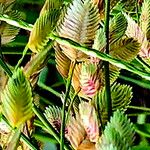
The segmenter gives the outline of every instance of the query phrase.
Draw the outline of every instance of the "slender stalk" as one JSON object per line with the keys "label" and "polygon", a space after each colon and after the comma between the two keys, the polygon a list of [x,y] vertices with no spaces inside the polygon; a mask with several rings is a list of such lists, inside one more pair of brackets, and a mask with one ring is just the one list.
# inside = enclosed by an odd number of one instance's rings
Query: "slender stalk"
{"label": "slender stalk", "polygon": [[144,114],[139,114],[137,118],[137,123],[140,124],[145,124],[146,122],[146,115]]}
{"label": "slender stalk", "polygon": [[50,39],[55,40],[60,44],[68,46],[79,50],[83,52],[88,55],[99,58],[100,59],[104,61],[107,61],[113,65],[114,65],[122,69],[124,69],[136,74],[148,80],[150,80],[150,73],[139,69],[140,68],[137,68],[133,65],[129,63],[122,60],[117,59],[112,57],[112,56],[109,55],[94,49],[88,48],[84,46],[82,46],[79,44],[71,40],[66,38],[60,37],[54,34],[51,34],[50,37]]}
{"label": "slender stalk", "polygon": [[133,83],[144,88],[150,89],[150,82],[148,81],[146,81],[138,79],[135,79],[132,77],[133,78],[125,76],[121,75],[120,74],[119,78]]}
{"label": "slender stalk", "polygon": [[145,107],[133,106],[128,106],[129,109],[133,109],[145,111],[149,111],[150,113],[150,108]]}
{"label": "slender stalk", "polygon": [[[105,76],[105,81],[106,95],[107,105],[108,119],[109,121],[111,114],[112,116],[112,108],[111,95],[110,84],[109,69],[109,62],[104,62]],[[106,43],[106,54],[109,54],[109,21],[110,5],[110,0],[105,0],[105,27]]]}
{"label": "slender stalk", "polygon": [[44,133],[34,133],[32,136],[37,140],[41,141],[42,142],[50,142],[56,144],[58,144],[58,142],[51,136]]}
{"label": "slender stalk", "polygon": [[[97,108],[98,112],[97,110],[97,115],[99,119],[100,124],[101,126],[100,127],[103,134],[104,128],[104,126],[102,118],[100,112],[100,101],[98,97],[96,99],[96,104]],[[100,132],[100,131],[99,130],[99,132]]]}
{"label": "slender stalk", "polygon": [[[40,95],[40,100],[44,102],[45,104],[49,105],[53,105],[55,104],[48,99],[41,96]],[[37,94],[38,94],[38,93],[37,92]]]}
{"label": "slender stalk", "polygon": [[[147,114],[143,113],[145,114],[138,114],[137,121],[138,124],[145,124]],[[150,137],[150,135],[147,133],[140,130],[135,126],[137,125],[134,125],[135,131],[143,136],[141,138],[145,140],[146,140],[145,137]],[[148,112],[150,112],[150,108],[135,106],[128,106],[128,108],[133,109],[140,110]]]}
{"label": "slender stalk", "polygon": [[3,57],[1,45],[1,35],[0,38],[0,66],[2,66],[2,67],[8,75],[8,76],[12,76],[12,72],[11,71],[3,59]]}
{"label": "slender stalk", "polygon": [[135,3],[136,7],[135,5],[136,9],[137,21],[138,24],[139,22],[139,7],[138,0],[136,0],[136,5]]}
{"label": "slender stalk", "polygon": [[[71,47],[79,50],[83,52],[88,55],[99,58],[104,61],[107,61],[113,65],[114,65],[122,69],[124,69],[136,74],[148,80],[150,80],[150,73],[148,72],[142,72],[144,71],[137,68],[136,68],[132,65],[129,63],[125,62],[125,61],[114,58],[111,56],[107,54],[100,52],[99,51],[94,49],[88,48],[77,43],[71,40],[66,38],[60,37],[54,34],[51,34],[49,38],[53,40],[55,40],[60,44],[62,44],[66,46],[70,46]],[[8,16],[6,18],[6,15],[1,15],[0,13],[0,20],[5,21],[10,24],[15,26],[18,27],[31,31],[33,26],[30,25],[25,22],[15,19],[12,19],[12,18]]]}
{"label": "slender stalk", "polygon": [[42,130],[45,130],[48,134],[49,132],[45,126],[38,120],[35,120],[34,123],[35,126],[42,128]]}
{"label": "slender stalk", "polygon": [[[138,125],[143,125],[144,124],[146,126],[146,117],[148,116],[146,114],[139,114],[137,118],[137,123]],[[135,125],[135,131],[136,131],[143,136],[141,136],[141,141],[145,141],[148,144],[150,143],[147,141],[146,137],[144,136],[149,135],[150,138],[150,134],[149,133],[147,133],[147,131],[144,131],[144,132],[142,131],[142,129],[138,129],[138,128],[136,128],[136,125]],[[137,129],[137,130],[136,129]],[[143,134],[142,134],[143,133]]]}
{"label": "slender stalk", "polygon": [[2,59],[0,56],[0,66],[2,67],[9,77],[13,76],[12,75],[12,72],[11,71],[7,65]]}
{"label": "slender stalk", "polygon": [[62,109],[62,121],[60,135],[61,136],[60,139],[60,150],[64,150],[64,145],[65,131],[65,125],[66,117],[65,113],[67,100],[68,99],[71,86],[71,82],[73,74],[74,69],[76,64],[76,62],[74,62],[73,67],[74,68],[70,68],[69,72],[69,76],[67,80],[66,89],[66,95],[65,93],[64,101]]}
{"label": "slender stalk", "polygon": [[143,137],[145,137],[150,138],[150,134],[147,132],[146,131],[144,132],[140,130],[134,125],[134,127],[135,131]]}
{"label": "slender stalk", "polygon": [[33,145],[32,145],[28,138],[23,134],[21,134],[21,139],[20,140],[24,142],[31,150],[39,150]]}
{"label": "slender stalk", "polygon": [[[2,53],[5,55],[22,55],[22,51],[17,50],[19,51],[12,51],[7,49]],[[26,55],[31,55],[31,52],[27,52]]]}
{"label": "slender stalk", "polygon": [[146,69],[150,71],[150,67],[146,62],[145,64],[144,60],[141,60],[143,59],[138,56],[139,57],[135,58],[137,62],[138,60],[138,64],[139,63]]}
{"label": "slender stalk", "polygon": [[28,45],[26,45],[23,51],[21,59],[19,60],[15,68],[16,69],[20,66],[28,50]]}
{"label": "slender stalk", "polygon": [[71,111],[71,109],[73,105],[75,99],[80,91],[80,90],[74,94],[72,99],[71,100],[70,104],[69,105],[67,114],[66,119],[66,123],[68,121],[69,115]]}
{"label": "slender stalk", "polygon": [[46,90],[60,98],[61,96],[61,94],[53,89],[53,88],[47,86],[43,83],[42,82],[38,82],[38,86],[45,90]]}
{"label": "slender stalk", "polygon": [[[36,106],[35,107],[34,105],[33,110],[36,115],[47,129],[48,132],[53,135],[56,140],[60,143],[61,142],[59,136],[59,135],[55,130],[49,123],[42,113],[40,112]],[[64,148],[67,150],[71,150],[70,149],[69,145],[64,144]]]}
{"label": "slender stalk", "polygon": [[49,123],[44,116],[38,109],[34,104],[33,111],[43,124],[47,129],[48,132],[49,130],[49,133],[53,135],[58,142],[59,142],[59,136],[54,129]]}
{"label": "slender stalk", "polygon": [[21,19],[15,19],[15,21],[13,17],[13,19],[9,16],[4,14],[0,14],[0,20],[3,21],[7,22],[7,23],[20,28],[31,31],[33,27],[33,25],[32,25],[20,20]]}
{"label": "slender stalk", "polygon": [[138,116],[139,114],[143,114],[150,115],[150,112],[144,112],[142,113],[134,113],[128,114],[126,115],[130,117],[133,116]]}

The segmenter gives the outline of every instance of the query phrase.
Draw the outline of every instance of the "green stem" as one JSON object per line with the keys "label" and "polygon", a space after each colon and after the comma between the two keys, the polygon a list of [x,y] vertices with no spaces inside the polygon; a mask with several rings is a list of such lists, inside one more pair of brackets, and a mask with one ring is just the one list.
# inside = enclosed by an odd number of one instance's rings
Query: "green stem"
{"label": "green stem", "polygon": [[[67,46],[69,46],[73,48],[77,49],[85,53],[86,54],[91,56],[96,57],[104,61],[107,61],[113,65],[114,65],[122,69],[124,69],[136,74],[148,80],[150,80],[150,73],[148,72],[144,72],[144,71],[134,67],[134,66],[129,63],[125,62],[125,61],[114,58],[111,56],[102,52],[100,52],[97,50],[85,47],[86,46],[81,46],[81,45],[71,40],[66,38],[60,37],[54,34],[51,34],[49,38],[53,40],[55,40],[60,44]],[[0,20],[6,21],[8,23],[15,26],[25,29],[31,31],[33,26],[30,25],[22,21],[16,19],[12,19],[11,17],[4,15],[0,15]]]}
{"label": "green stem", "polygon": [[[137,123],[142,124],[146,123],[145,122],[146,116],[148,114],[138,114],[138,116],[137,120],[138,118]],[[128,106],[128,108],[133,109],[145,111],[150,112],[150,108],[143,107],[135,106]],[[140,134],[144,136],[146,136],[148,135],[149,138],[150,135],[141,131],[137,128],[136,127],[135,125],[135,131]],[[146,138],[142,137],[140,138],[144,138],[144,139]],[[144,135],[144,134],[145,134],[146,135]]]}
{"label": "green stem", "polygon": [[[109,121],[111,114],[112,116],[112,108],[111,95],[110,84],[109,69],[109,62],[104,62],[105,76],[105,83],[106,95],[107,105],[108,119]],[[110,0],[105,0],[105,27],[106,43],[106,54],[109,54],[109,21],[110,5]]]}
{"label": "green stem", "polygon": [[58,142],[59,140],[59,136],[56,132],[55,130],[49,123],[44,116],[38,109],[35,105],[33,108],[33,111],[35,114],[40,120],[47,129],[48,132],[49,130],[49,133],[53,135]]}
{"label": "green stem", "polygon": [[128,106],[129,109],[133,109],[145,111],[150,111],[150,108],[145,107],[133,106]]}
{"label": "green stem", "polygon": [[11,77],[12,76],[12,72],[11,71],[3,59],[3,57],[1,45],[1,35],[0,37],[0,66],[2,66],[2,67],[8,75],[9,76]]}
{"label": "green stem", "polygon": [[[44,97],[43,98],[40,94],[40,100],[46,104],[49,105],[53,105],[56,104],[52,102],[48,99]],[[37,94],[38,94],[38,93],[37,92]]]}
{"label": "green stem", "polygon": [[[53,135],[56,140],[60,143],[60,140],[59,135],[55,130],[49,123],[42,113],[40,112],[36,106],[35,107],[34,105],[33,110],[36,115],[47,129],[48,132]],[[67,150],[71,149],[70,148],[69,145],[64,145],[64,148]]]}
{"label": "green stem", "polygon": [[4,14],[0,14],[0,20],[3,21],[4,21],[11,25],[22,28],[23,29],[31,31],[33,27],[33,25],[27,23],[18,19],[13,20],[15,19],[13,18],[12,18],[9,16]]}
{"label": "green stem", "polygon": [[143,114],[150,115],[150,112],[145,112],[143,113],[136,113],[128,114],[126,115],[130,117],[134,116],[138,116],[139,114]]}
{"label": "green stem", "polygon": [[58,143],[54,138],[49,135],[47,135],[44,133],[34,133],[33,136],[36,140],[38,140],[42,142],[49,142],[53,143],[58,144]]}
{"label": "green stem", "polygon": [[32,145],[28,138],[23,134],[21,134],[21,140],[32,150],[39,150],[33,145]]}
{"label": "green stem", "polygon": [[61,94],[53,89],[53,88],[47,86],[43,83],[41,82],[36,83],[38,84],[38,86],[45,90],[46,90],[60,98],[61,96]]}
{"label": "green stem", "polygon": [[139,114],[137,118],[137,123],[140,124],[145,124],[146,120],[146,115],[144,114]]}
{"label": "green stem", "polygon": [[20,66],[28,50],[28,44],[27,44],[24,49],[22,55],[21,59],[19,60],[15,68],[16,69]]}
{"label": "green stem", "polygon": [[[19,51],[12,51],[7,49],[2,53],[5,55],[22,55],[22,51],[18,50]],[[26,55],[31,55],[31,52],[27,52]]]}
{"label": "green stem", "polygon": [[139,6],[138,1],[140,0],[136,0],[136,7],[135,5],[136,9],[137,21],[138,24],[139,22]]}
{"label": "green stem", "polygon": [[88,48],[84,46],[82,46],[79,44],[71,40],[66,38],[60,37],[54,34],[51,34],[50,37],[50,39],[55,40],[60,44],[68,46],[79,50],[83,52],[88,55],[99,58],[100,59],[104,61],[107,61],[111,63],[111,64],[116,66],[122,69],[124,69],[136,74],[148,80],[150,80],[150,73],[148,72],[144,72],[144,71],[137,68],[133,65],[132,65],[129,63],[122,60],[117,59],[112,57],[112,56],[109,55],[94,49]]}
{"label": "green stem", "polygon": [[135,79],[132,77],[133,78],[125,76],[121,75],[120,74],[119,78],[133,83],[144,88],[150,89],[150,82],[148,81],[137,79]]}
{"label": "green stem", "polygon": [[141,59],[143,58],[138,57],[134,59],[139,63],[146,69],[149,71],[150,71],[150,66]]}
{"label": "green stem", "polygon": [[100,112],[100,102],[99,98],[96,98],[96,100],[97,112],[96,110],[97,114],[100,124],[101,131],[99,131],[99,134],[102,134],[100,132],[102,131],[103,134],[104,128],[105,130],[104,126],[101,113]]}
{"label": "green stem", "polygon": [[48,134],[49,132],[45,126],[41,123],[42,122],[38,120],[34,120],[34,125],[38,127],[42,128],[42,130],[45,130]]}
{"label": "green stem", "polygon": [[80,91],[80,90],[74,94],[72,99],[71,100],[70,104],[69,105],[67,114],[66,119],[66,123],[68,121],[69,115],[71,111],[71,109],[73,105],[74,101],[76,97]]}
{"label": "green stem", "polygon": [[62,110],[62,121],[60,135],[61,136],[60,141],[60,150],[64,150],[64,145],[65,131],[65,125],[66,117],[65,113],[67,100],[68,99],[71,86],[71,82],[74,70],[76,63],[77,62],[74,62],[73,67],[74,68],[70,68],[69,72],[69,76],[67,80],[66,89],[66,93],[64,99]]}
{"label": "green stem", "polygon": [[12,73],[10,69],[7,65],[2,59],[0,56],[0,66],[1,66],[10,78],[12,75]]}
{"label": "green stem", "polygon": [[[144,132],[140,130],[134,125],[134,128],[136,132],[140,135],[141,135],[141,138],[145,138],[145,137],[150,138],[150,134],[146,132]],[[142,139],[142,140],[143,140],[144,139]]]}

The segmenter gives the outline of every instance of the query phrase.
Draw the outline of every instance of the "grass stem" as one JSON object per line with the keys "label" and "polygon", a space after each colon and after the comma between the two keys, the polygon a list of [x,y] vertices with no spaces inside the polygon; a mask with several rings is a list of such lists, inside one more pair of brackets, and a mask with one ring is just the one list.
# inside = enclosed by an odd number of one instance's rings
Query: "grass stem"
{"label": "grass stem", "polygon": [[[109,121],[111,114],[112,116],[112,108],[111,95],[110,84],[109,69],[109,62],[104,62],[105,77],[105,81],[106,95],[107,105],[108,119]],[[105,27],[106,42],[106,54],[109,54],[109,21],[110,5],[110,0],[105,0],[105,24],[104,29]]]}
{"label": "grass stem", "polygon": [[60,150],[64,150],[64,144],[65,132],[65,128],[66,114],[65,113],[66,109],[67,99],[68,99],[71,87],[71,82],[75,66],[76,66],[76,60],[73,64],[73,66],[71,69],[70,67],[69,74],[67,81],[66,88],[66,93],[64,99],[64,101],[62,109],[62,121],[60,135],[61,136],[60,141]]}

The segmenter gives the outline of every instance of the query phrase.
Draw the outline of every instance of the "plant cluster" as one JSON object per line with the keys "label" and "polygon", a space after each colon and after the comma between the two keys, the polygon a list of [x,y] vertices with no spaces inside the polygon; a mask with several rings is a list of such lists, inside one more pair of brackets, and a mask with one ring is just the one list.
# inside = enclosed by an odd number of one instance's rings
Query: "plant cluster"
{"label": "plant cluster", "polygon": [[[104,2],[101,0],[73,0],[70,2],[62,0],[46,0],[34,25],[29,24],[23,21],[24,18],[18,10],[15,10],[15,0],[0,0],[0,76],[0,123],[1,149],[12,150],[19,149],[26,150],[30,149],[34,150],[43,149],[44,145],[41,140],[35,137],[37,132],[43,139],[48,136],[48,141],[60,144],[60,150],[64,149],[68,150],[72,149],[81,150],[110,150],[149,149],[147,137],[150,137],[148,125],[141,125],[131,122],[127,115],[126,111],[130,106],[131,101],[133,97],[133,91],[132,86],[117,82],[122,68],[139,76],[140,81],[133,78],[123,77],[127,80],[146,88],[150,88],[149,84],[150,76],[150,46],[149,42],[150,38],[150,0],[139,1],[109,0]],[[30,31],[30,36],[21,57],[15,66],[7,63],[4,58],[2,48],[13,41],[19,32],[20,28]],[[55,63],[57,70],[63,79],[64,87],[63,91],[57,91],[45,84],[47,73],[46,67],[53,53],[54,50]],[[40,95],[36,90],[37,86],[52,93],[58,97],[62,105],[52,104],[46,107],[41,103],[42,99]],[[30,60],[24,64],[22,63],[29,50],[30,49],[32,53]],[[138,145],[134,140],[137,138],[136,132],[141,136],[141,143],[147,143]],[[150,109],[132,106],[135,108],[145,111],[150,111]],[[56,101],[52,98],[47,101]],[[140,128],[144,127],[144,131]]]}

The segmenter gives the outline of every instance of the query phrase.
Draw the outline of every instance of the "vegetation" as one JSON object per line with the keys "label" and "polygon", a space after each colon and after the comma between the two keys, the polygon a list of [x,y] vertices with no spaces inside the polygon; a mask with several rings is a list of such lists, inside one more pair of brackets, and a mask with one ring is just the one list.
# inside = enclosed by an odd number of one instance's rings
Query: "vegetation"
{"label": "vegetation", "polygon": [[[135,0],[130,1],[118,0],[57,0],[34,1],[18,0],[0,0],[0,101],[0,121],[1,149],[12,150],[25,150],[54,149],[69,150],[73,149],[80,150],[139,150],[150,149],[149,138],[150,138],[149,123],[150,106],[148,103],[150,84],[150,56],[149,52],[150,46],[150,0],[139,1]],[[24,10],[27,5],[28,9]],[[148,95],[146,98],[144,93]]]}

